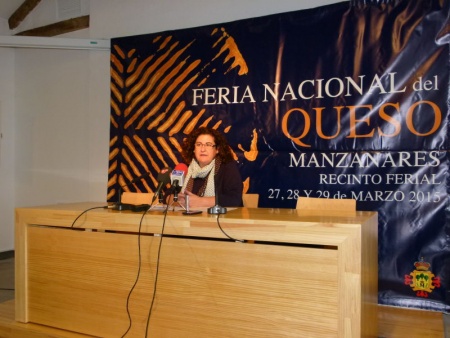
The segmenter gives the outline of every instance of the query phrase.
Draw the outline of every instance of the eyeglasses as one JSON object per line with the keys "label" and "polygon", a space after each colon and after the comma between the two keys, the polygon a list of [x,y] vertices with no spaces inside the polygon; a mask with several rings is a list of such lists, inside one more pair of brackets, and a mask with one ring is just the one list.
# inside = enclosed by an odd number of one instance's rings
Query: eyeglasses
{"label": "eyeglasses", "polygon": [[198,142],[196,144],[195,142],[195,147],[199,148],[204,147],[208,148],[212,148],[216,147],[216,145],[212,143],[208,142],[204,144],[205,143]]}

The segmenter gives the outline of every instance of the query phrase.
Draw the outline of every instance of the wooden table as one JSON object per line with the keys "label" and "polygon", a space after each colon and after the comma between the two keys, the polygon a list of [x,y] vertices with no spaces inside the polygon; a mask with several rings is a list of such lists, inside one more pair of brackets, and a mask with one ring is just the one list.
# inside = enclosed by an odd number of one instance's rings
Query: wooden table
{"label": "wooden table", "polygon": [[373,212],[345,212],[307,211],[288,209],[233,209],[218,219],[216,215],[183,216],[180,212],[151,211],[146,214],[100,208],[87,211],[74,222],[83,211],[103,204],[97,203],[79,203],[16,209],[16,321],[30,322],[100,337],[248,337],[377,337],[377,214]]}

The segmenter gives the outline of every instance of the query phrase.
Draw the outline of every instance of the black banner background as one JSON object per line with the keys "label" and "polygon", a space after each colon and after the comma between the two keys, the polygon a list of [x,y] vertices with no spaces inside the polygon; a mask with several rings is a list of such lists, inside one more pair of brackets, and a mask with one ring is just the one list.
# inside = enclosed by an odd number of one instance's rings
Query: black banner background
{"label": "black banner background", "polygon": [[317,8],[195,28],[113,39],[111,58],[111,141],[108,200],[116,201],[117,187],[148,171],[153,172],[148,180],[131,185],[130,190],[145,191],[155,189],[157,172],[164,166],[173,166],[181,160],[180,152],[182,140],[190,131],[201,125],[215,127],[226,133],[240,166],[246,192],[260,194],[260,207],[295,208],[297,196],[357,199],[357,209],[379,211],[379,302],[383,304],[446,311],[450,310],[449,284],[450,262],[448,207],[449,177],[448,135],[449,95],[449,36],[448,23],[449,1],[418,1],[400,1],[390,5],[351,5],[347,2]]}

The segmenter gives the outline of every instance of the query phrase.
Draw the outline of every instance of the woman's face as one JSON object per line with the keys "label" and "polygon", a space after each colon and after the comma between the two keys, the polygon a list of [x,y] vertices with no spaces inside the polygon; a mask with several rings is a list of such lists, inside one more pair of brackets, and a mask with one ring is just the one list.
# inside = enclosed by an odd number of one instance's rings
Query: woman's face
{"label": "woman's face", "polygon": [[215,140],[213,136],[208,134],[202,134],[197,137],[195,144],[195,148],[194,152],[195,158],[201,167],[203,167],[211,163],[211,162],[215,157],[218,152],[216,148]]}

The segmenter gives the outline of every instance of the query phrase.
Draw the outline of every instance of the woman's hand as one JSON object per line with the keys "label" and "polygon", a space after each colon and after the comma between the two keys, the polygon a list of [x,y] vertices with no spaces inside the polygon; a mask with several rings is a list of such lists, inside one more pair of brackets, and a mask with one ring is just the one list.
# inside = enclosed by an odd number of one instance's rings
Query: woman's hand
{"label": "woman's hand", "polygon": [[185,190],[185,192],[178,195],[178,198],[181,205],[185,205],[185,196],[188,195],[189,197],[189,208],[204,207],[210,207],[215,205],[215,198],[214,196],[210,197],[201,197],[189,191]]}

